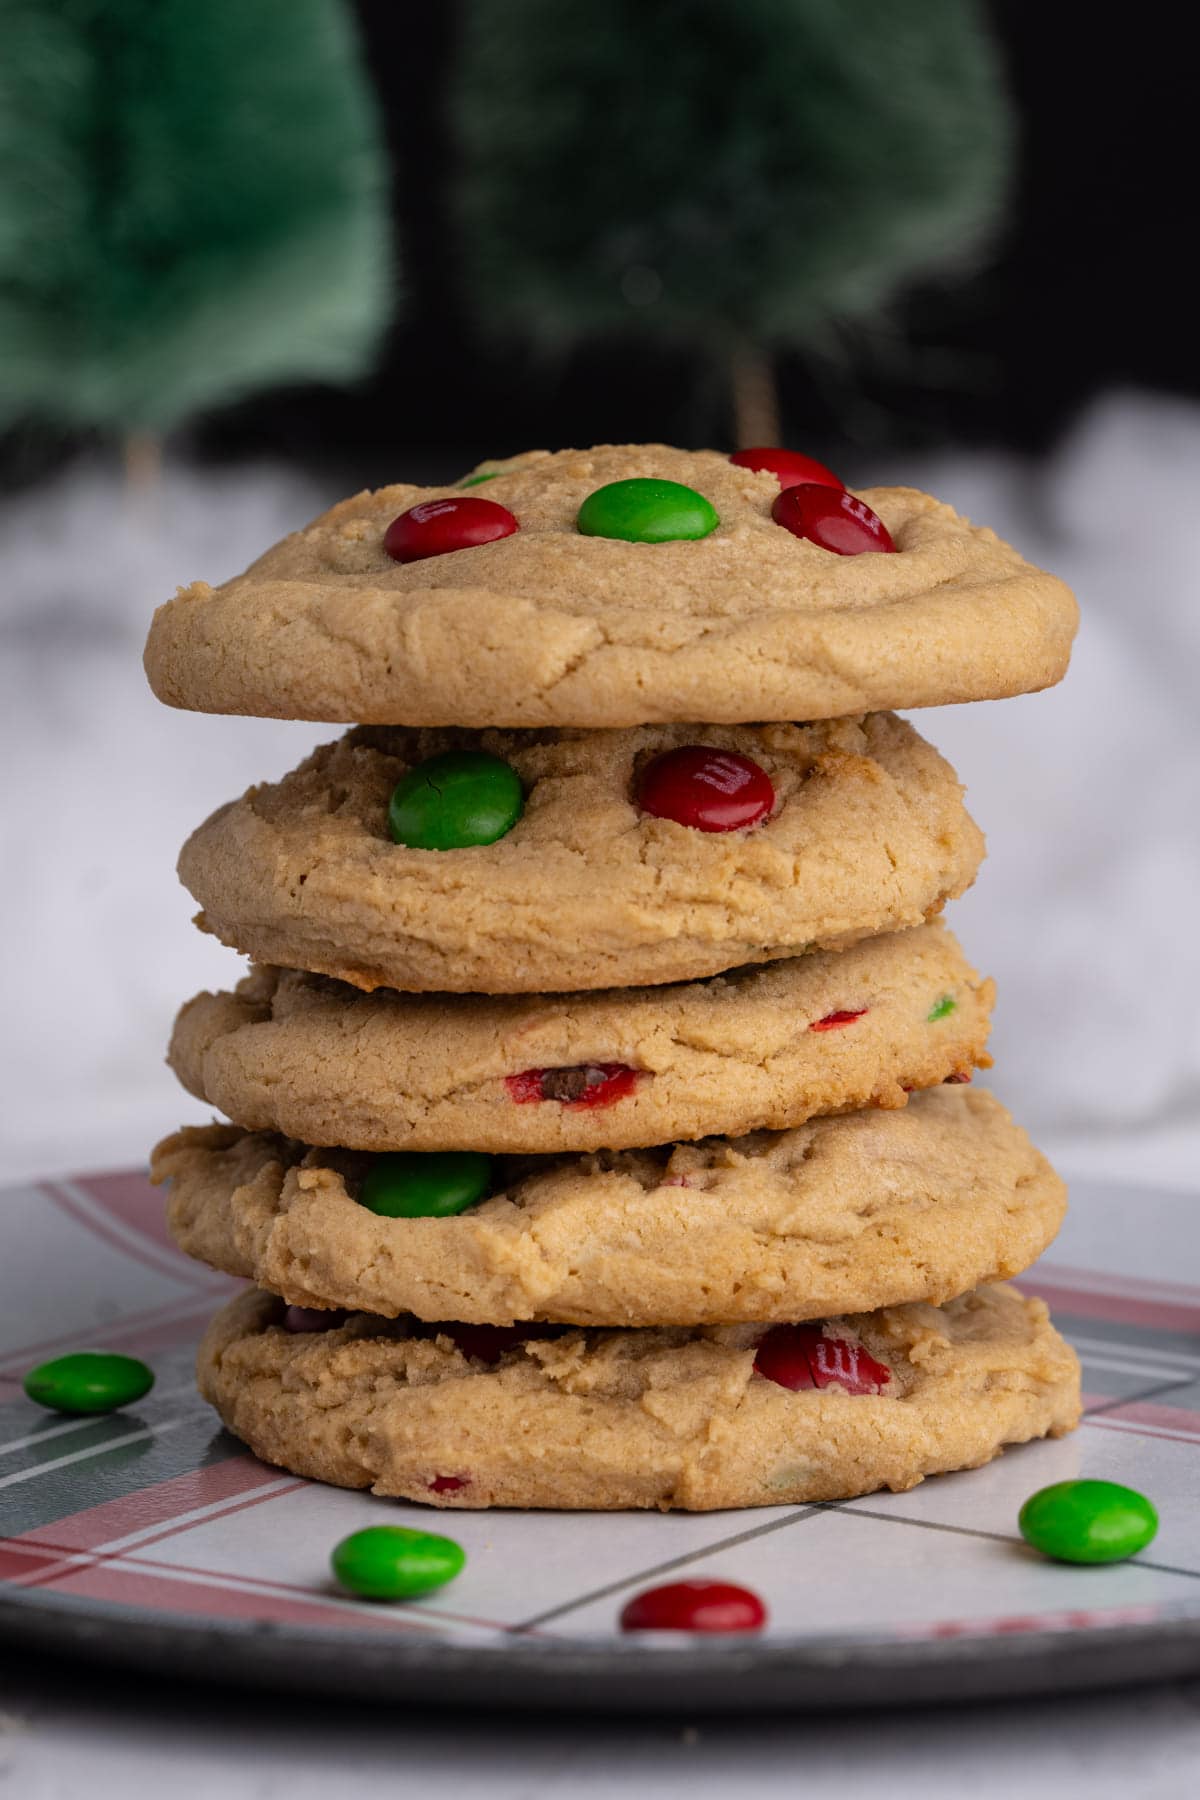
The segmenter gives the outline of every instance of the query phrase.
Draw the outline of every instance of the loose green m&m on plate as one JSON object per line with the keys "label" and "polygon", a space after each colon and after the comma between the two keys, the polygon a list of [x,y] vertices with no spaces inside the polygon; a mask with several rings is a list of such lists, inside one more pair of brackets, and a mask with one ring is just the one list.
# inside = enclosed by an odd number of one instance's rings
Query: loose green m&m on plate
{"label": "loose green m&m on plate", "polygon": [[152,1370],[140,1360],[120,1353],[95,1350],[84,1350],[67,1354],[37,1366],[24,1377],[24,1391],[31,1400],[49,1409],[75,1414],[104,1414],[118,1409],[140,1399],[151,1390],[155,1379]]}
{"label": "loose green m&m on plate", "polygon": [[331,1564],[336,1578],[349,1592],[367,1599],[398,1600],[417,1598],[447,1584],[461,1572],[467,1559],[460,1544],[445,1536],[397,1526],[367,1527],[343,1539],[332,1551]]}
{"label": "loose green m&m on plate", "polygon": [[486,1196],[492,1181],[493,1159],[485,1153],[466,1151],[437,1152],[389,1152],[375,1156],[364,1179],[358,1197],[361,1204],[380,1216],[397,1218],[446,1217],[463,1212]]}
{"label": "loose green m&m on plate", "polygon": [[510,763],[482,751],[456,750],[428,759],[409,770],[396,785],[389,802],[388,825],[393,841],[407,847],[442,851],[491,844],[510,832],[522,815],[524,800],[520,779]]}
{"label": "loose green m&m on plate", "polygon": [[649,478],[632,478],[604,485],[586,498],[577,515],[577,528],[580,534],[648,543],[702,539],[720,523],[716,510],[705,497],[690,487],[672,481]]}
{"label": "loose green m&m on plate", "polygon": [[1078,1479],[1057,1483],[1037,1491],[1023,1504],[1017,1521],[1022,1535],[1032,1547],[1057,1560],[1083,1564],[1112,1563],[1132,1556],[1152,1542],[1158,1530],[1158,1516],[1152,1503],[1136,1490],[1104,1480]]}

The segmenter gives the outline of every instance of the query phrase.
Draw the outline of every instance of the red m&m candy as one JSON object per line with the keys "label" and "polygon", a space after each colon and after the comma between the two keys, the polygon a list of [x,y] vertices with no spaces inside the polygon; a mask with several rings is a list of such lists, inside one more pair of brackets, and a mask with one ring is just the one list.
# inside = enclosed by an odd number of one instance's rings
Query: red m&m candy
{"label": "red m&m candy", "polygon": [[872,1357],[858,1341],[826,1337],[818,1324],[783,1324],[769,1330],[758,1345],[754,1366],[756,1373],[792,1391],[839,1386],[852,1395],[879,1394],[891,1379],[891,1371]]}
{"label": "red m&m candy", "polygon": [[769,471],[775,475],[782,490],[801,484],[814,484],[842,491],[845,485],[832,471],[815,459],[794,451],[778,447],[759,446],[736,451],[729,459],[734,465],[757,471]]}
{"label": "red m&m candy", "polygon": [[466,548],[482,545],[511,535],[518,530],[518,521],[508,509],[494,501],[472,496],[460,496],[419,503],[393,520],[384,536],[384,550],[394,561],[408,563]]}
{"label": "red m&m candy", "polygon": [[511,1100],[520,1105],[554,1099],[573,1109],[584,1110],[605,1107],[629,1096],[637,1087],[639,1071],[618,1062],[531,1069],[506,1077],[506,1089]]}
{"label": "red m&m candy", "polygon": [[767,1619],[765,1604],[752,1591],[734,1584],[713,1580],[693,1579],[667,1584],[647,1590],[633,1597],[621,1611],[620,1624],[623,1631],[665,1630],[698,1633],[741,1633],[761,1630]]}
{"label": "red m&m candy", "polygon": [[554,1336],[559,1328],[532,1322],[505,1326],[454,1322],[437,1324],[429,1328],[436,1335],[448,1336],[463,1356],[493,1365],[508,1351],[532,1339],[540,1339]]}
{"label": "red m&m candy", "polygon": [[840,555],[854,555],[866,552],[892,553],[897,549],[884,523],[865,502],[848,493],[813,483],[784,488],[772,506],[772,518],[794,535]]}
{"label": "red m&m candy", "polygon": [[763,769],[751,759],[736,753],[704,745],[689,745],[664,753],[651,760],[642,771],[637,800],[643,812],[706,832],[723,832],[755,826],[771,812],[775,799],[774,787]]}
{"label": "red m&m candy", "polygon": [[810,1031],[823,1032],[848,1026],[867,1014],[868,1008],[834,1011],[811,1023],[809,1027]]}

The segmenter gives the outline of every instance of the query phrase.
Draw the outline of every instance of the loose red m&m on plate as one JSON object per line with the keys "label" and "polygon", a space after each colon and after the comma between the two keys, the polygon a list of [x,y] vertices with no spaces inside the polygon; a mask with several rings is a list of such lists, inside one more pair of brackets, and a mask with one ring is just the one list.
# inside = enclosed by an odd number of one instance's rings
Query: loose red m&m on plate
{"label": "loose red m&m on plate", "polygon": [[678,1631],[694,1633],[745,1633],[760,1631],[766,1623],[767,1613],[763,1602],[750,1590],[734,1584],[715,1580],[693,1579],[666,1584],[646,1590],[630,1599],[620,1614],[621,1629],[625,1631]]}
{"label": "loose red m&m on plate", "polygon": [[643,768],[638,785],[637,801],[643,812],[706,832],[722,832],[752,827],[768,816],[774,806],[775,790],[765,771],[754,760],[734,752],[703,745],[688,745],[657,755]]}
{"label": "loose red m&m on plate", "polygon": [[756,1373],[792,1391],[838,1387],[853,1395],[878,1395],[891,1380],[891,1371],[872,1357],[858,1341],[826,1337],[818,1324],[784,1324],[769,1329],[758,1345],[754,1366]]}
{"label": "loose red m&m on plate", "polygon": [[783,489],[802,484],[814,484],[841,491],[845,484],[830,470],[814,458],[780,447],[759,446],[740,450],[730,456],[730,463],[755,471],[768,471],[774,474]]}
{"label": "loose red m&m on plate", "polygon": [[893,553],[897,549],[883,521],[866,503],[851,494],[813,483],[784,488],[772,506],[772,519],[798,537],[839,555],[855,555],[866,552]]}
{"label": "loose red m&m on plate", "polygon": [[1034,1493],[1022,1506],[1017,1523],[1022,1535],[1030,1545],[1055,1560],[1084,1564],[1112,1563],[1132,1556],[1152,1542],[1158,1530],[1158,1515],[1152,1503],[1136,1490],[1104,1480],[1076,1479],[1053,1484]]}
{"label": "loose red m&m on plate", "polygon": [[487,499],[464,495],[419,503],[398,516],[388,527],[384,539],[385,553],[398,563],[408,563],[496,541],[515,533],[519,528],[517,519],[506,507]]}
{"label": "loose red m&m on plate", "polygon": [[720,523],[716,509],[702,494],[684,484],[651,478],[632,478],[604,485],[585,498],[577,516],[577,529],[581,534],[644,543],[702,539]]}

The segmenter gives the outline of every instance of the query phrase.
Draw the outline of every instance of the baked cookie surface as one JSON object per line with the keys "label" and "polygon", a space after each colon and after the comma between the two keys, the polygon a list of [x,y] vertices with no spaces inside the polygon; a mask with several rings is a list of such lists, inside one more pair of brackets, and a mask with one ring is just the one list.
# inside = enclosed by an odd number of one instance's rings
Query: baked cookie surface
{"label": "baked cookie surface", "polygon": [[[457,489],[395,486],[349,498],[266,552],[246,573],[216,589],[198,581],[157,610],[144,657],[154,693],[168,704],[199,710],[343,722],[521,727],[560,725],[611,727],[702,718],[720,723],[817,718],[997,697],[1046,687],[1064,674],[1078,615],[1069,589],[945,505],[910,488],[872,488],[861,493],[896,542],[894,554],[839,555],[793,535],[771,518],[780,487],[774,475],[736,467],[722,453],[649,445],[529,453],[513,458],[473,493],[506,507],[518,523],[511,536],[407,563],[394,562],[382,547],[389,523],[414,505],[457,497]],[[700,540],[646,543],[580,533],[579,507],[602,485],[633,478],[667,480],[695,489],[715,507],[720,524]]]}
{"label": "baked cookie surface", "polygon": [[[908,724],[887,713],[861,719],[760,727],[658,726],[626,731],[511,734],[360,729],[322,748],[278,784],[256,788],[219,810],[188,839],[179,862],[180,877],[202,906],[201,925],[257,961],[333,976],[361,988],[493,993],[560,992],[688,980],[918,924],[971,884],[983,854],[983,837],[963,808],[962,791],[950,767]],[[387,824],[391,791],[414,763],[464,746],[504,760],[515,770],[524,794],[524,815],[496,842],[453,850],[414,849],[393,843]],[[653,815],[637,804],[639,775],[654,756],[697,742],[753,760],[774,787],[774,810],[752,829],[709,831]]]}
{"label": "baked cookie surface", "polygon": [[1005,1287],[985,1287],[940,1307],[920,1304],[828,1321],[804,1354],[814,1384],[795,1391],[755,1369],[762,1354],[762,1325],[559,1334],[491,1348],[468,1335],[420,1332],[361,1315],[325,1332],[295,1335],[283,1328],[281,1302],[257,1290],[238,1297],[214,1320],[201,1347],[197,1369],[202,1393],[256,1455],[302,1476],[445,1507],[499,1506],[602,1510],[650,1507],[694,1510],[802,1503],[914,1487],[925,1475],[986,1464],[1004,1445],[1071,1430],[1080,1417],[1079,1372],[1074,1353],[1051,1326],[1044,1304]]}
{"label": "baked cookie surface", "polygon": [[219,1126],[186,1129],[157,1146],[151,1177],[171,1183],[167,1223],[183,1251],[299,1305],[500,1325],[526,1320],[617,1326],[801,1319],[958,1294],[981,1282],[1020,1274],[1053,1240],[1066,1206],[1063,1184],[990,1093],[947,1086],[914,1096],[906,1108],[817,1119],[790,1131],[653,1149],[496,1164],[489,1197],[452,1217],[381,1217],[357,1200],[371,1158],[356,1153],[312,1150],[278,1137]]}
{"label": "baked cookie surface", "polygon": [[374,1151],[460,1149],[529,1154],[617,1148],[796,1125],[811,1116],[869,1105],[902,1106],[907,1093],[983,1067],[994,989],[971,969],[950,931],[938,922],[850,946],[669,987],[538,997],[425,996],[380,989],[369,995],[327,978],[272,968],[254,970],[233,992],[199,994],[181,1010],[167,1059],[187,1090],[248,1130],[277,1132],[308,1144]]}

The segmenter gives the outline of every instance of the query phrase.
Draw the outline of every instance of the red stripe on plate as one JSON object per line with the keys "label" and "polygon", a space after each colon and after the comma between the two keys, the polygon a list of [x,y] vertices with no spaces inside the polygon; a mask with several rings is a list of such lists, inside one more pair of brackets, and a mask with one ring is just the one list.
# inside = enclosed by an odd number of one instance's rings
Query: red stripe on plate
{"label": "red stripe on plate", "polygon": [[167,1230],[163,1190],[152,1187],[146,1171],[135,1169],[71,1177],[72,1183],[128,1228],[138,1232],[169,1253],[172,1260],[183,1261],[183,1255]]}
{"label": "red stripe on plate", "polygon": [[[73,1348],[121,1348],[137,1355],[198,1341],[201,1331],[220,1305],[220,1293],[213,1293],[207,1299],[183,1298],[173,1303],[165,1315],[161,1307],[146,1315],[132,1315],[125,1320],[106,1325],[83,1324],[76,1330],[5,1355],[3,1373],[19,1384],[34,1359],[40,1360],[54,1351]],[[242,1285],[231,1282],[230,1292]]]}
{"label": "red stripe on plate", "polygon": [[374,1614],[334,1604],[319,1605],[276,1593],[263,1593],[201,1581],[175,1580],[122,1564],[104,1562],[71,1572],[55,1589],[58,1593],[174,1614],[199,1613],[207,1617],[234,1618],[263,1622],[327,1626],[345,1626],[394,1632],[427,1634],[436,1626],[395,1611]]}
{"label": "red stripe on plate", "polygon": [[1144,1297],[1184,1301],[1190,1299],[1200,1304],[1200,1285],[1158,1279],[1142,1278],[1120,1273],[1089,1269],[1048,1260],[1038,1266],[1054,1280],[1087,1290],[1116,1292]]}
{"label": "red stripe on plate", "polygon": [[1137,1295],[1098,1291],[1042,1279],[1035,1275],[1017,1282],[1022,1292],[1042,1298],[1051,1308],[1077,1317],[1139,1325],[1160,1330],[1200,1334],[1200,1303],[1171,1302]]}
{"label": "red stripe on plate", "polygon": [[[94,1332],[90,1342],[109,1344],[114,1334],[126,1335],[142,1326],[177,1317],[182,1310],[200,1312],[200,1299],[177,1299],[125,1314],[105,1325],[99,1324],[84,1328]],[[23,1371],[26,1363],[19,1361],[81,1340],[79,1330],[33,1341],[3,1352],[4,1368],[13,1365]]]}
{"label": "red stripe on plate", "polygon": [[192,1471],[33,1529],[7,1542],[52,1545],[72,1551],[88,1549],[157,1525],[171,1523],[194,1509],[248,1493],[281,1479],[283,1472],[262,1463],[248,1455],[240,1455],[201,1469]]}
{"label": "red stripe on plate", "polygon": [[1111,1409],[1107,1417],[1114,1420],[1122,1420],[1159,1429],[1174,1430],[1200,1437],[1200,1413],[1195,1409],[1148,1401],[1135,1400]]}
{"label": "red stripe on plate", "polygon": [[77,1201],[64,1186],[54,1183],[41,1183],[39,1191],[90,1233],[129,1260],[139,1263],[161,1277],[206,1292],[214,1291],[206,1267],[202,1275],[195,1264],[190,1263],[178,1253],[168,1260],[152,1240],[147,1239],[144,1245],[138,1243],[135,1236],[121,1234],[109,1224],[102,1212],[94,1213]]}
{"label": "red stripe on plate", "polygon": [[1115,1625],[1152,1623],[1161,1616],[1161,1607],[1151,1604],[1104,1609],[1079,1609],[1041,1614],[1008,1615],[972,1620],[950,1620],[900,1627],[896,1635],[904,1637],[952,1638],[999,1635],[1017,1635],[1040,1631],[1086,1630]]}
{"label": "red stripe on plate", "polygon": [[49,1546],[43,1549],[31,1544],[23,1545],[19,1539],[0,1539],[0,1582],[10,1583],[19,1581],[23,1584],[32,1576],[59,1565],[60,1555],[58,1546]]}
{"label": "red stripe on plate", "polygon": [[[197,1516],[188,1516],[162,1530],[141,1538],[128,1549],[99,1550],[93,1553],[71,1550],[67,1545],[57,1545],[58,1558],[44,1562],[40,1569],[13,1578],[23,1587],[46,1587],[58,1584],[70,1570],[107,1561],[124,1562],[167,1569],[174,1565],[141,1556],[141,1551],[174,1537],[230,1517],[237,1513],[277,1499],[306,1486],[306,1482],[296,1479],[287,1486],[255,1493],[247,1498],[235,1499],[227,1505],[210,1507]],[[212,1571],[192,1571],[217,1574]]]}

